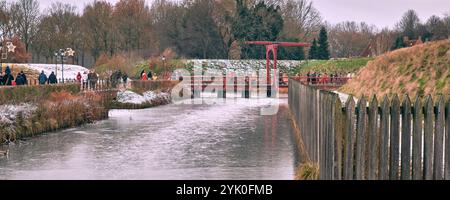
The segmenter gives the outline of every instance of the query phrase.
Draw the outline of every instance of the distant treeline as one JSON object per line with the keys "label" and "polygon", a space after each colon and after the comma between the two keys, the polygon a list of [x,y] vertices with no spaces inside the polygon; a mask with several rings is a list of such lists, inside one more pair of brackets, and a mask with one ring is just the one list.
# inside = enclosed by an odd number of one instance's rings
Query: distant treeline
{"label": "distant treeline", "polygon": [[[360,56],[370,43],[374,43],[373,47],[377,55],[397,47],[396,38],[407,36],[411,39],[434,40],[446,38],[450,32],[450,16],[433,16],[425,23],[420,22],[416,12],[411,10],[406,13],[394,30],[386,28],[381,29],[363,22],[344,22],[333,25],[327,23],[322,19],[318,10],[314,8],[311,0],[282,0],[278,1],[268,0],[184,0],[180,1],[156,0],[149,5],[143,0],[120,0],[114,4],[104,1],[93,1],[79,11],[74,5],[56,2],[41,12],[38,0],[18,0],[11,2],[2,0],[0,4],[0,31],[4,38],[12,40],[18,47],[17,53],[8,57],[10,62],[26,62],[31,59],[54,62],[54,50],[70,47],[76,51],[76,57],[67,61],[83,65],[91,65],[85,60],[97,60],[101,55],[132,54],[145,58],[157,55],[167,49],[175,51],[179,57],[207,59],[222,58],[249,58],[256,59],[265,57],[263,47],[243,45],[243,41],[266,40],[272,41],[311,42],[318,38],[321,28],[325,27],[328,34],[330,57],[349,57]],[[309,56],[310,49],[297,48],[281,48],[279,58],[284,59],[292,59],[299,60]]]}

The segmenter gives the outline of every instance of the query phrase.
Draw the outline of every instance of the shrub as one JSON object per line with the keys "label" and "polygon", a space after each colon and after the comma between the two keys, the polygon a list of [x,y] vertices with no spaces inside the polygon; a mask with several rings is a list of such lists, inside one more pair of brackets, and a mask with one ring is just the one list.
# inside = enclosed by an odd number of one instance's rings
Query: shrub
{"label": "shrub", "polygon": [[37,102],[41,100],[45,99],[50,96],[51,93],[64,91],[68,92],[72,94],[76,94],[80,92],[80,84],[65,84],[63,85],[47,85],[43,86],[39,85],[31,86],[27,86],[5,87],[0,87],[0,104],[14,104],[32,102]]}

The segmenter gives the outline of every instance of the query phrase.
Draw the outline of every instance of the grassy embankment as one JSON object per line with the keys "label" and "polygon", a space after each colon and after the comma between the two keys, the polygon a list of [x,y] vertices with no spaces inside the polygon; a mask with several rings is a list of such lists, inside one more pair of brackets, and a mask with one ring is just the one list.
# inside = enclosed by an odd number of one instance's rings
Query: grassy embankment
{"label": "grassy embankment", "polygon": [[391,96],[394,94],[402,95],[407,93],[411,98],[417,95],[422,96],[431,95],[435,97],[444,94],[450,94],[450,40],[441,40],[443,41],[432,42],[408,48],[401,49],[381,55],[371,62],[358,73],[356,78],[352,80],[339,91],[357,96],[368,96],[375,95],[379,98],[385,95]]}
{"label": "grassy embankment", "polygon": [[373,58],[351,58],[353,59],[330,60],[314,60],[305,62],[300,65],[294,70],[293,74],[298,74],[304,75],[311,71],[315,72],[326,73],[330,74],[331,73],[340,73],[345,74],[358,72],[362,67],[366,66],[369,61],[373,60]]}
{"label": "grassy embankment", "polygon": [[80,87],[76,84],[66,84],[68,85],[46,86],[34,86],[6,87],[0,88],[0,106],[10,105],[13,108],[25,103],[31,105],[32,110],[22,110],[18,111],[12,120],[0,120],[0,143],[9,140],[14,141],[21,138],[33,136],[47,132],[54,131],[60,129],[78,126],[87,123],[91,123],[97,120],[107,118],[108,109],[104,106],[102,97],[97,94],[91,93],[80,93]]}

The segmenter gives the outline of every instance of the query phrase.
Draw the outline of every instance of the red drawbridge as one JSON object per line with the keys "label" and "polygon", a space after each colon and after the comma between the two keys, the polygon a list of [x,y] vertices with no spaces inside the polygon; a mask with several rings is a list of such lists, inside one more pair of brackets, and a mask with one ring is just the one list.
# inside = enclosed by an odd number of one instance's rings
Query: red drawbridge
{"label": "red drawbridge", "polygon": [[246,41],[245,44],[252,45],[262,45],[266,46],[266,61],[267,79],[268,89],[267,89],[269,98],[271,96],[271,89],[272,91],[271,85],[273,85],[271,77],[271,61],[270,56],[272,52],[273,60],[274,79],[275,81],[277,80],[277,76],[276,72],[277,68],[277,59],[278,47],[307,47],[311,45],[307,43],[293,42],[280,42],[260,41]]}

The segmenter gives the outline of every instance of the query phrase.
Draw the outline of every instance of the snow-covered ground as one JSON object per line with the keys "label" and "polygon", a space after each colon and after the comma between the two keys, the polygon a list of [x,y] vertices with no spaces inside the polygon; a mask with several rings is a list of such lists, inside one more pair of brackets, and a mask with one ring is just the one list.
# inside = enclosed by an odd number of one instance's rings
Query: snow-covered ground
{"label": "snow-covered ground", "polygon": [[146,92],[141,95],[131,91],[125,90],[127,91],[122,91],[117,94],[117,98],[118,102],[123,103],[138,104],[151,103],[156,100],[165,100],[169,102],[171,98],[169,93],[158,93],[151,91]]}
{"label": "snow-covered ground", "polygon": [[[255,71],[257,70],[266,69],[266,60],[205,60],[198,59],[194,60],[187,60],[187,63],[192,65],[195,67],[200,67],[205,66],[210,69],[219,69],[217,70],[227,69],[228,71],[241,72]],[[301,64],[301,63],[305,61],[286,60],[282,60],[277,62],[278,68],[284,70],[289,71]]]}
{"label": "snow-covered ground", "polygon": [[0,111],[1,109],[0,116],[0,123],[10,125],[12,125],[16,119],[18,113],[22,112],[25,118],[29,117],[37,108],[37,106],[32,104],[24,103],[26,104],[14,105],[0,105]]}
{"label": "snow-covered ground", "polygon": [[[57,64],[13,64],[16,66],[21,66],[30,68],[39,72],[44,71],[44,73],[48,76],[53,72],[57,73],[57,74],[58,79],[63,77],[62,76],[62,66],[61,64],[55,65]],[[77,75],[80,71],[81,75],[82,73],[83,79],[86,79],[89,71],[87,68],[77,65],[72,65],[64,64],[64,79],[75,79]],[[57,72],[55,70],[57,67]]]}

